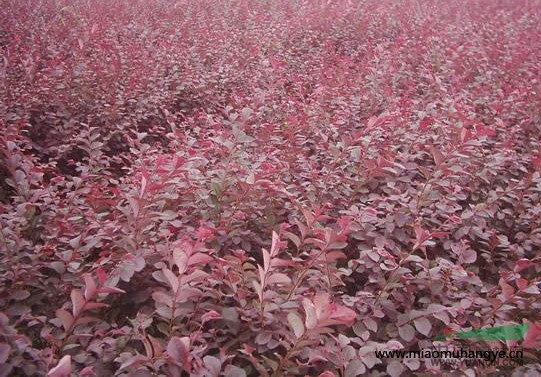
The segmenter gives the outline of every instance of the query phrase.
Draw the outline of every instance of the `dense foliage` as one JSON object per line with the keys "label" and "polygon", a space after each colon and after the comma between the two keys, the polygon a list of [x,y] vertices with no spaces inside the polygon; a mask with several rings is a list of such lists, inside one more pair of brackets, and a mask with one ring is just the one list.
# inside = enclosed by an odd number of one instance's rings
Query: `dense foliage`
{"label": "dense foliage", "polygon": [[[539,368],[541,329],[541,71],[541,3],[536,0],[341,0],[335,1],[267,0],[2,0],[0,16],[0,376],[276,376],[441,375],[449,372],[418,359],[378,359],[374,350],[429,348],[441,333],[528,322],[531,326],[524,340],[506,342],[524,347],[524,366],[513,371],[520,376]],[[498,369],[478,366],[453,373],[484,376]],[[448,345],[483,344],[478,340],[441,340]]]}

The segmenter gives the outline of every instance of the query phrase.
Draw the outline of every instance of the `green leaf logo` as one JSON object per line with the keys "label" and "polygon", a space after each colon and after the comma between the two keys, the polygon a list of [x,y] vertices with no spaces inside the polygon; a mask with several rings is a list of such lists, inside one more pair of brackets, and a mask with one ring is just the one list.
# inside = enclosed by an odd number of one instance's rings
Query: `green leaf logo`
{"label": "green leaf logo", "polygon": [[478,338],[484,340],[522,340],[529,329],[529,323],[523,323],[525,324],[510,325],[498,326],[496,327],[480,329],[463,332],[457,332],[440,335],[434,338],[434,340],[442,340],[446,338],[459,338],[463,339],[472,338]]}

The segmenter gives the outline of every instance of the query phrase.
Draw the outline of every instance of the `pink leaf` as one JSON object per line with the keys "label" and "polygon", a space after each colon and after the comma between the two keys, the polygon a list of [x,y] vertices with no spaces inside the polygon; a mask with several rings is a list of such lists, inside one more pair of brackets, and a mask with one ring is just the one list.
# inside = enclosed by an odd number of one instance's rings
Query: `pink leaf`
{"label": "pink leaf", "polygon": [[121,289],[116,287],[105,286],[98,288],[98,293],[126,293],[125,291]]}
{"label": "pink leaf", "polygon": [[306,315],[306,328],[311,329],[317,326],[321,327],[339,324],[350,326],[353,325],[356,318],[356,312],[344,306],[330,302],[328,294],[315,295],[313,302],[307,299],[302,300]]}
{"label": "pink leaf", "polygon": [[[302,208],[301,210],[307,222],[307,225],[310,227],[313,223],[315,220],[315,218],[312,212],[306,208]],[[302,228],[301,231],[302,233]],[[304,239],[304,236],[303,237]]]}
{"label": "pink leaf", "polygon": [[163,268],[162,271],[164,275],[169,283],[173,291],[177,291],[179,287],[179,280],[177,276],[169,269],[167,268]]}
{"label": "pink leaf", "polygon": [[207,370],[209,371],[211,377],[212,376],[217,376],[220,374],[221,368],[221,362],[219,358],[212,356],[208,355],[203,357],[203,361]]}
{"label": "pink leaf", "polygon": [[287,242],[283,241],[280,241],[280,239],[277,233],[273,231],[272,236],[272,243],[270,251],[270,255],[272,256],[276,256],[283,247],[287,247]]}
{"label": "pink leaf", "polygon": [[415,331],[412,325],[406,324],[406,325],[399,327],[398,330],[399,334],[401,338],[408,342],[414,339],[415,335]]}
{"label": "pink leaf", "polygon": [[353,310],[341,305],[335,303],[331,303],[330,308],[329,319],[333,320],[340,324],[348,326],[352,326],[356,318],[356,314]]}
{"label": "pink leaf", "polygon": [[496,133],[494,129],[492,127],[479,124],[475,125],[476,136],[484,136],[491,137],[496,135]]}
{"label": "pink leaf", "polygon": [[401,362],[402,361],[396,360],[391,360],[387,366],[387,373],[392,377],[399,377],[405,370],[406,369]]}
{"label": "pink leaf", "polygon": [[287,317],[289,324],[293,331],[297,339],[301,337],[303,335],[305,331],[303,323],[301,319],[296,313],[292,312],[291,312],[289,313],[288,313]]}
{"label": "pink leaf", "polygon": [[291,279],[286,275],[282,273],[272,273],[266,280],[267,285],[279,283],[282,284],[289,284],[291,283]]}
{"label": "pink leaf", "polygon": [[386,344],[386,345],[389,350],[399,350],[404,348],[403,344],[396,340],[389,340]]}
{"label": "pink leaf", "polygon": [[208,278],[209,275],[205,272],[200,269],[197,269],[187,275],[185,273],[184,275],[180,277],[180,280],[181,284],[186,284],[193,281],[202,281]]}
{"label": "pink leaf", "polygon": [[426,116],[420,122],[419,127],[419,131],[424,131],[430,128],[434,122],[433,118]]}
{"label": "pink leaf", "polygon": [[107,280],[107,275],[103,267],[98,267],[97,271],[96,272],[99,284],[99,285],[103,285]]}
{"label": "pink leaf", "polygon": [[134,217],[136,217],[137,219],[139,212],[139,204],[138,199],[135,198],[131,196],[128,196],[127,199],[132,210]]}
{"label": "pink leaf", "polygon": [[74,288],[71,292],[71,300],[73,307],[73,316],[78,316],[85,304],[85,300],[83,296],[79,290],[75,289]]}
{"label": "pink leaf", "polygon": [[266,285],[265,277],[266,275],[265,270],[259,264],[257,267],[262,288]]}
{"label": "pink leaf", "polygon": [[270,267],[270,254],[267,250],[263,248],[262,250],[263,258],[263,265],[264,271],[269,271]]}
{"label": "pink leaf", "polygon": [[333,262],[339,259],[346,259],[347,257],[343,252],[339,251],[330,251],[325,254],[325,260],[329,263]]}
{"label": "pink leaf", "polygon": [[96,371],[95,371],[93,366],[88,366],[84,368],[79,372],[80,377],[81,376],[96,376]]}
{"label": "pink leaf", "polygon": [[73,323],[74,319],[74,317],[69,312],[63,309],[57,309],[55,313],[57,318],[59,318],[65,331],[68,331],[69,327],[70,329]]}
{"label": "pink leaf", "polygon": [[202,322],[203,324],[211,320],[222,319],[222,317],[219,313],[214,310],[210,310],[212,311],[207,312],[201,316]]}
{"label": "pink leaf", "polygon": [[472,133],[468,128],[464,127],[462,127],[460,135],[460,140],[462,143],[466,142],[471,139],[472,135]]}
{"label": "pink leaf", "polygon": [[252,280],[252,283],[256,292],[258,295],[259,301],[262,302],[263,300],[263,294],[261,285],[255,280]]}
{"label": "pink leaf", "polygon": [[195,265],[205,265],[209,262],[213,260],[213,258],[209,255],[202,253],[195,253],[190,256],[188,265],[190,266]]}
{"label": "pink leaf", "polygon": [[71,355],[67,355],[63,357],[62,358],[55,367],[48,372],[47,376],[50,377],[69,377],[71,373]]}
{"label": "pink leaf", "polygon": [[306,317],[305,322],[306,328],[308,329],[312,329],[316,327],[318,319],[316,313],[316,309],[314,306],[313,302],[306,298],[304,298],[303,301],[303,305]]}
{"label": "pink leaf", "polygon": [[201,296],[202,292],[198,289],[194,287],[184,286],[183,285],[182,289],[179,289],[175,298],[176,302],[184,302],[193,297]]}
{"label": "pink leaf", "polygon": [[428,336],[432,328],[431,322],[425,317],[421,317],[414,320],[415,328],[422,334],[426,336]]}
{"label": "pink leaf", "polygon": [[432,154],[434,160],[437,166],[441,165],[445,160],[445,156],[434,146],[430,146],[430,150]]}
{"label": "pink leaf", "polygon": [[184,337],[181,338],[177,337],[172,337],[168,343],[167,348],[167,353],[173,360],[183,364],[188,360],[190,349],[190,337]]}
{"label": "pink leaf", "polygon": [[366,373],[366,367],[363,362],[359,359],[353,359],[348,362],[346,367],[345,370],[344,377],[354,377],[358,376],[363,375]]}
{"label": "pink leaf", "polygon": [[376,125],[378,118],[379,117],[373,116],[368,120],[366,128],[366,130],[370,130],[371,129]]}
{"label": "pink leaf", "polygon": [[185,251],[179,249],[175,249],[173,252],[173,259],[175,263],[179,270],[179,274],[183,274],[186,270],[188,265],[188,257]]}
{"label": "pink leaf", "polygon": [[164,292],[160,291],[156,291],[152,293],[152,297],[156,302],[157,303],[165,305],[168,307],[172,307],[173,305],[173,300],[171,296]]}
{"label": "pink leaf", "polygon": [[499,282],[499,286],[501,287],[504,300],[507,300],[513,296],[514,296],[515,292],[514,288],[506,282],[504,278],[500,278]]}
{"label": "pink leaf", "polygon": [[83,279],[84,277],[85,284],[84,297],[87,301],[88,300],[92,299],[95,295],[97,291],[97,287],[94,280],[90,274],[84,274]]}
{"label": "pink leaf", "polygon": [[322,373],[317,377],[338,377],[333,372],[329,371],[326,371]]}
{"label": "pink leaf", "polygon": [[414,229],[416,237],[415,242],[413,249],[414,250],[418,249],[426,240],[430,238],[430,234],[425,230],[420,227],[416,226]]}
{"label": "pink leaf", "polygon": [[146,190],[147,184],[147,180],[144,175],[143,177],[142,175],[141,180],[141,188],[139,197],[142,198],[143,198],[144,194]]}
{"label": "pink leaf", "polygon": [[532,266],[535,266],[535,263],[531,262],[529,259],[523,258],[517,261],[515,265],[514,272],[519,272],[523,270]]}
{"label": "pink leaf", "polygon": [[525,347],[530,348],[539,347],[541,344],[541,323],[538,324],[527,321],[529,324],[529,329],[527,333],[525,335],[524,340],[522,345]]}

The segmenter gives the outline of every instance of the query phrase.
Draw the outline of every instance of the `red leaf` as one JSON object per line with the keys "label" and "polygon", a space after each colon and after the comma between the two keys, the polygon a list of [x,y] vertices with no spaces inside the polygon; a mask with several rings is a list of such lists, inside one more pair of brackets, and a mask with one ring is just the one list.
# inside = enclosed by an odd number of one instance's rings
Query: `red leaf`
{"label": "red leaf", "polygon": [[465,127],[464,127],[461,129],[460,140],[462,143],[466,142],[471,139],[472,135],[471,131]]}
{"label": "red leaf", "polygon": [[502,278],[500,278],[499,282],[499,286],[501,287],[504,300],[508,300],[510,298],[514,296],[515,292],[514,288],[510,285]]}
{"label": "red leaf", "polygon": [[98,280],[99,285],[103,285],[106,281],[107,280],[107,276],[105,270],[101,267],[99,267],[96,272]]}
{"label": "red leaf", "polygon": [[424,131],[430,128],[430,127],[434,122],[433,118],[430,117],[430,116],[426,116],[428,117],[424,117],[420,122],[419,128],[419,131]]}
{"label": "red leaf", "polygon": [[330,308],[329,319],[333,320],[340,324],[343,324],[348,326],[352,326],[356,318],[356,314],[353,310],[341,305],[335,303],[331,303]]}
{"label": "red leaf", "polygon": [[517,261],[514,268],[514,272],[519,272],[525,269],[530,267],[535,266],[535,263],[531,262],[529,259],[523,258]]}
{"label": "red leaf", "polygon": [[413,249],[414,250],[418,249],[426,240],[430,238],[430,234],[425,230],[417,226],[414,229],[416,237],[415,241],[416,241],[414,246]]}
{"label": "red leaf", "polygon": [[515,280],[515,282],[519,290],[523,290],[528,286],[529,282],[527,279],[519,278]]}
{"label": "red leaf", "polygon": [[523,343],[523,347],[530,348],[539,347],[541,344],[541,323],[532,323],[528,321],[529,325],[529,329],[527,333],[525,335]]}
{"label": "red leaf", "polygon": [[487,126],[478,124],[479,125],[475,125],[476,136],[484,136],[491,137],[496,135],[496,133],[492,127]]}
{"label": "red leaf", "polygon": [[306,299],[302,300],[306,315],[306,319],[305,323],[307,328],[310,329],[315,328],[316,326],[320,327],[341,324],[351,326],[356,318],[356,312],[344,306],[330,302],[328,294],[319,294],[314,297],[313,301]]}

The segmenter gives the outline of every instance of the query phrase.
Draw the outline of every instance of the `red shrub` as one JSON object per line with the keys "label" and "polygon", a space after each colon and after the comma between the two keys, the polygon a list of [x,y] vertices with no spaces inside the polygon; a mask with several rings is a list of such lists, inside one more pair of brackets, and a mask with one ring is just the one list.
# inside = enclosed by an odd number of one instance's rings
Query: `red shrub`
{"label": "red shrub", "polygon": [[[455,0],[269,1],[59,0],[5,0],[0,13],[0,127],[0,376],[32,375],[167,376],[273,376],[288,375],[353,376],[381,372],[394,376],[423,373],[446,374],[421,360],[377,358],[374,351],[428,348],[435,335],[527,321],[531,329],[523,342],[507,341],[525,347],[525,362],[533,369],[539,357],[541,242],[541,77],[541,8],[536,1]],[[478,366],[471,369],[480,376],[497,369]]]}

